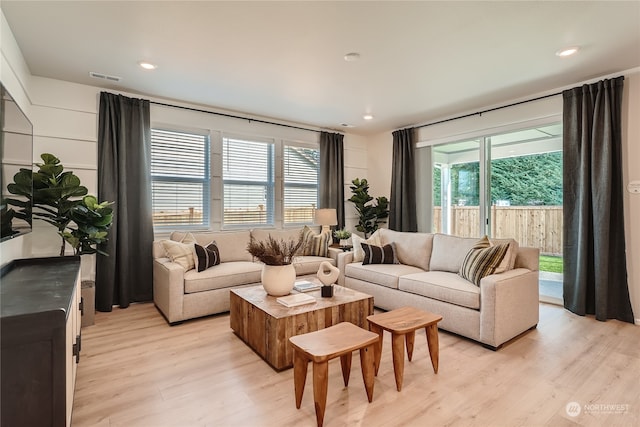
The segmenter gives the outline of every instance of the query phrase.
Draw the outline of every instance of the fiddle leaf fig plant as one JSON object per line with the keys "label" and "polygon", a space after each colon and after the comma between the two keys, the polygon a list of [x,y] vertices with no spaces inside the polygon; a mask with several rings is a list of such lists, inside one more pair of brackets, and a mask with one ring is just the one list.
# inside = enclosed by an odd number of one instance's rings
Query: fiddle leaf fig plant
{"label": "fiddle leaf fig plant", "polygon": [[357,230],[364,233],[366,239],[369,235],[377,230],[380,224],[384,223],[389,215],[388,199],[384,196],[375,197],[375,203],[371,203],[374,199],[369,193],[369,186],[366,179],[355,178],[352,182],[350,189],[353,194],[349,200],[353,203],[355,208],[359,215],[359,221],[356,227]]}
{"label": "fiddle leaf fig plant", "polygon": [[[8,203],[23,209],[32,209],[33,218],[42,220],[56,227],[61,238],[60,256],[64,255],[66,242],[72,246],[76,255],[99,253],[107,255],[97,247],[107,241],[108,230],[113,220],[113,212],[110,206],[112,202],[105,202],[99,203],[95,196],[87,195],[88,189],[81,185],[79,177],[70,171],[64,171],[64,167],[56,156],[44,152],[40,157],[44,163],[36,163],[38,170],[34,172],[28,169],[21,169],[14,177],[14,183],[8,185],[8,191],[12,194],[26,197],[31,203],[13,199],[8,199]],[[19,210],[15,215],[21,215]]]}

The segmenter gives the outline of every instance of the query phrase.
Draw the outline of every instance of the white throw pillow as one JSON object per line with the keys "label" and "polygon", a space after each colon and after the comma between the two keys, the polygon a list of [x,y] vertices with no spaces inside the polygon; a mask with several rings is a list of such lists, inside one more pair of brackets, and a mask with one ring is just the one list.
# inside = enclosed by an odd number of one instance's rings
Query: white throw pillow
{"label": "white throw pillow", "polygon": [[367,240],[355,234],[352,234],[353,254],[353,262],[362,262],[364,258],[364,251],[360,243],[364,243],[376,246],[382,246],[380,237],[380,233],[376,230]]}
{"label": "white throw pillow", "polygon": [[194,243],[197,241],[191,233],[187,233],[180,242],[169,240],[164,240],[162,243],[169,258],[174,262],[182,266],[186,272],[196,267],[194,255]]}

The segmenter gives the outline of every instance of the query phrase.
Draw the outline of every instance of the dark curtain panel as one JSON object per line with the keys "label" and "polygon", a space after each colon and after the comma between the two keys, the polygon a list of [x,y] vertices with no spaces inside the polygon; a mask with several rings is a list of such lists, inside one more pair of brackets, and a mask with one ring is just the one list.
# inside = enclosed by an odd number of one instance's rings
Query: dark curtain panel
{"label": "dark curtain panel", "polygon": [[342,229],[345,225],[344,202],[344,162],[343,145],[344,135],[336,133],[329,133],[324,131],[320,133],[320,160],[319,183],[319,208],[336,208],[338,224],[336,229]]}
{"label": "dark curtain panel", "polygon": [[414,128],[408,128],[393,132],[393,151],[391,188],[389,204],[390,211],[389,216],[389,228],[398,231],[417,231],[416,188],[415,159],[415,136]]}
{"label": "dark curtain panel", "polygon": [[613,318],[633,323],[633,316],[628,290],[625,247],[622,188],[621,131],[621,109],[624,77],[621,77],[563,91],[563,156],[564,178],[563,182],[564,224],[564,307],[578,315],[595,314],[596,319],[602,321]]}
{"label": "dark curtain panel", "polygon": [[96,285],[96,309],[100,311],[111,311],[114,304],[124,308],[128,307],[131,302],[148,301],[152,299],[152,249],[153,235],[150,172],[150,112],[149,101],[102,92],[100,98],[98,140],[98,191],[100,200],[114,201],[114,219],[105,250],[110,256],[97,256]]}

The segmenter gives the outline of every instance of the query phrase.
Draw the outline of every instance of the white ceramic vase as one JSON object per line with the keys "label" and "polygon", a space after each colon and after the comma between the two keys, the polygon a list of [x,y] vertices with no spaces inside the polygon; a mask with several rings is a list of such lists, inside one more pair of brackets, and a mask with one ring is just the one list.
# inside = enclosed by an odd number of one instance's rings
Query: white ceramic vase
{"label": "white ceramic vase", "polygon": [[295,269],[292,264],[279,266],[263,265],[261,277],[262,286],[269,295],[278,297],[281,296],[288,295],[294,287],[296,275]]}

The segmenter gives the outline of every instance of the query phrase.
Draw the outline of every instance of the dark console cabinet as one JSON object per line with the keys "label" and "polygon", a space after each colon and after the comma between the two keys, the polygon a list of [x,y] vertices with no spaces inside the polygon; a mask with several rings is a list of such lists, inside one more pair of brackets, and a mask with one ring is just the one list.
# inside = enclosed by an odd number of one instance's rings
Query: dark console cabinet
{"label": "dark console cabinet", "polygon": [[81,346],[80,257],[58,257],[15,260],[3,268],[0,288],[1,382],[0,399],[1,403],[0,422],[1,426],[70,426],[76,372]]}

